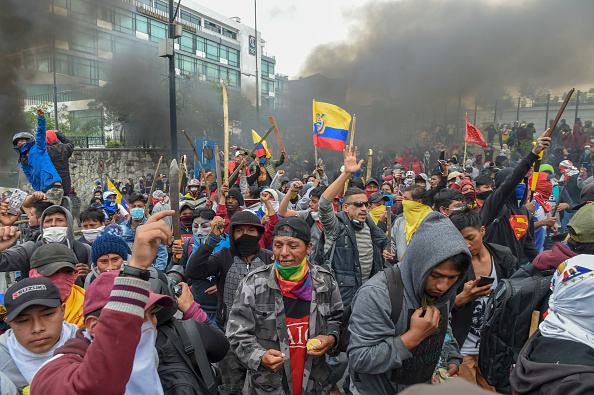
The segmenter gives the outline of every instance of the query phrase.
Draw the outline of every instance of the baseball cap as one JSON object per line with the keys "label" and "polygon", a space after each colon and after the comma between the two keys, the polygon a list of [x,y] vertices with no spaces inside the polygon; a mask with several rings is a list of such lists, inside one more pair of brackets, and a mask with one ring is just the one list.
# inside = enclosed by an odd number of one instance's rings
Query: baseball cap
{"label": "baseball cap", "polygon": [[456,178],[459,175],[463,173],[456,171],[449,173],[447,179],[447,181],[449,181]]}
{"label": "baseball cap", "polygon": [[387,195],[382,194],[384,193],[378,192],[374,192],[369,196],[368,201],[371,203],[376,203],[382,201],[380,200],[389,201],[390,199],[391,198]]}
{"label": "baseball cap", "polygon": [[594,184],[588,184],[581,190],[580,199],[580,204],[576,206],[573,208],[574,212],[581,209],[584,205],[586,205],[588,201],[594,201]]}
{"label": "baseball cap", "polygon": [[420,181],[422,180],[426,182],[428,181],[428,178],[426,174],[425,173],[421,173],[415,177],[415,181]]}
{"label": "baseball cap", "polygon": [[[287,236],[297,238],[303,241],[307,244],[309,244],[311,240],[311,230],[306,221],[298,217],[292,216],[290,217],[286,217],[280,220],[275,227],[273,232],[273,236]],[[285,225],[286,225],[293,229],[293,231],[279,230]]]}
{"label": "baseball cap", "polygon": [[36,269],[43,277],[48,277],[65,267],[72,268],[74,271],[77,263],[79,263],[73,251],[65,245],[60,243],[49,243],[41,246],[35,250],[30,259],[30,269]]}
{"label": "baseball cap", "polygon": [[579,243],[594,243],[594,228],[592,225],[594,222],[594,203],[586,204],[585,205],[575,213],[567,225],[569,233],[569,237]]}
{"label": "baseball cap", "polygon": [[38,305],[52,308],[59,307],[62,303],[60,293],[57,287],[48,279],[44,277],[38,277],[34,278],[25,278],[10,287],[7,291],[3,302],[7,312],[6,320],[10,322],[14,320],[23,310],[30,306]]}
{"label": "baseball cap", "polygon": [[[85,291],[85,296],[83,304],[83,316],[86,316],[91,313],[104,307],[109,301],[112,290],[114,286],[115,278],[119,276],[120,271],[110,271],[101,274],[91,283]],[[154,304],[157,304],[164,307],[173,307],[175,303],[173,299],[166,295],[156,294],[151,291],[146,305],[144,310]]]}
{"label": "baseball cap", "polygon": [[378,181],[375,178],[371,177],[370,178],[366,180],[365,185],[366,186],[370,184],[370,183],[374,183],[379,186],[380,185]]}

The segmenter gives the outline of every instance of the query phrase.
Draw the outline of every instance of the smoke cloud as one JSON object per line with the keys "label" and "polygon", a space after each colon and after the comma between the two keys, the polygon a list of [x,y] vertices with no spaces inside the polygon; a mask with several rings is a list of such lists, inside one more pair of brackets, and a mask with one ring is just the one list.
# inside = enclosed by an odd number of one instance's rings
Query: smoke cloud
{"label": "smoke cloud", "polygon": [[346,16],[352,26],[348,41],[321,45],[314,49],[303,64],[302,75],[320,74],[339,78],[348,85],[347,101],[350,108],[361,109],[371,105],[377,110],[366,120],[377,138],[387,137],[404,123],[427,124],[435,117],[443,119],[444,107],[457,108],[459,96],[474,103],[476,96],[502,92],[502,88],[514,89],[528,83],[541,88],[559,91],[571,86],[585,86],[593,80],[590,66],[594,60],[594,53],[591,41],[594,29],[591,17],[594,13],[594,2],[579,0],[558,1],[554,0],[499,1],[475,0],[404,0],[385,2],[370,2]]}

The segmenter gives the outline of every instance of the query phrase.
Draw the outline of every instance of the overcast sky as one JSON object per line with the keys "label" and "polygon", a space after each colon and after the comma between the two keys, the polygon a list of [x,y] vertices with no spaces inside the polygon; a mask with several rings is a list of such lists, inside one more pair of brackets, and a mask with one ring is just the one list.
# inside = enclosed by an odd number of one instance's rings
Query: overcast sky
{"label": "overcast sky", "polygon": [[[355,8],[363,4],[363,0],[257,0],[258,14],[258,30],[262,32],[263,39],[267,41],[266,52],[276,56],[277,64],[276,72],[295,78],[299,77],[300,68],[306,57],[318,44],[341,40],[347,36],[348,27],[345,16]],[[200,0],[200,4],[227,17],[239,16],[243,24],[254,27],[254,2],[249,0],[228,0],[223,2],[219,0]]]}

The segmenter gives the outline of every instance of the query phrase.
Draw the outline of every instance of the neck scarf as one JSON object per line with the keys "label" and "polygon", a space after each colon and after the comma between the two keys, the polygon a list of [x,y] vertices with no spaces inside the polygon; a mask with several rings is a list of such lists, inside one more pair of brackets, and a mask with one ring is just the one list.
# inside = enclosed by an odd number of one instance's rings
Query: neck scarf
{"label": "neck scarf", "polygon": [[594,308],[591,302],[594,297],[594,270],[593,255],[583,254],[569,259],[559,265],[552,279],[551,286],[553,292],[550,298],[548,311],[544,321],[540,324],[539,329],[544,337],[568,340],[581,343],[594,348]]}
{"label": "neck scarf", "polygon": [[416,231],[418,227],[422,222],[427,215],[433,211],[429,206],[418,202],[413,201],[403,200],[402,203],[404,213],[405,223],[405,231],[407,243],[407,246],[412,236]]}
{"label": "neck scarf", "polygon": [[157,336],[157,329],[150,320],[142,324],[141,331],[141,337],[136,349],[132,371],[130,378],[126,386],[126,390],[125,394],[146,394],[163,395],[163,389],[157,372],[158,356],[155,348],[155,344]]}
{"label": "neck scarf", "polygon": [[284,296],[295,299],[300,299],[306,301],[312,301],[312,295],[311,276],[306,258],[305,257],[299,265],[287,267],[282,266],[275,262],[277,276],[280,288]]}
{"label": "neck scarf", "polygon": [[386,206],[382,204],[382,205],[368,211],[369,215],[375,224],[377,225],[380,217],[383,212],[386,211]]}
{"label": "neck scarf", "polygon": [[10,334],[7,341],[7,347],[10,354],[17,367],[24,378],[30,384],[34,376],[44,363],[53,357],[54,351],[63,345],[68,340],[74,336],[78,328],[64,322],[62,324],[62,331],[60,337],[54,346],[47,351],[42,353],[34,353],[28,350],[18,342],[13,333]]}
{"label": "neck scarf", "polygon": [[[538,175],[536,186],[534,194],[534,198],[540,205],[547,214],[550,210],[549,199],[552,193],[552,183],[547,180],[547,173],[543,172],[539,172]],[[528,185],[532,185],[533,181],[533,174],[529,180]]]}

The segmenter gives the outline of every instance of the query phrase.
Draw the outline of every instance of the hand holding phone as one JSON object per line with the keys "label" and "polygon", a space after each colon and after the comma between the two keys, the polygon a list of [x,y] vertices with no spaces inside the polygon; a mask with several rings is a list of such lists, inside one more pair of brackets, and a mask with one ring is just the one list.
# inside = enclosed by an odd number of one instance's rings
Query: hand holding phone
{"label": "hand holding phone", "polygon": [[495,279],[494,277],[485,276],[481,276],[476,286],[478,287],[482,287],[493,283]]}
{"label": "hand holding phone", "polygon": [[18,212],[28,195],[26,192],[19,189],[15,189],[9,199],[9,208],[8,213],[12,215],[18,215]]}

